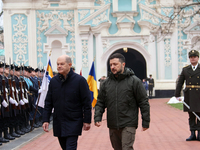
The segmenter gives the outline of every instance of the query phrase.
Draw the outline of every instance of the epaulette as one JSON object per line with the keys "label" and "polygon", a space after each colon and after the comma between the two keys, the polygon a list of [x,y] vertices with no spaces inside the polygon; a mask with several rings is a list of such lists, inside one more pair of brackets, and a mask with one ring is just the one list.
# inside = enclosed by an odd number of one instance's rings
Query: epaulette
{"label": "epaulette", "polygon": [[187,65],[182,68],[185,68],[189,66],[190,65]]}

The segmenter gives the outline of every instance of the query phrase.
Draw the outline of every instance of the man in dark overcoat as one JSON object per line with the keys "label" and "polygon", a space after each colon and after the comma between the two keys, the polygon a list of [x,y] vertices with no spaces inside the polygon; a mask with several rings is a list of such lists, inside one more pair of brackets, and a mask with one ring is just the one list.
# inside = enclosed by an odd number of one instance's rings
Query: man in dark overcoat
{"label": "man in dark overcoat", "polygon": [[[190,137],[186,139],[186,141],[199,140],[200,142],[200,122],[192,112],[195,112],[199,117],[200,115],[200,66],[198,62],[199,58],[199,52],[195,50],[191,50],[188,55],[189,55],[190,62],[191,64],[187,66],[183,67],[181,74],[179,78],[175,93],[175,98],[176,96],[178,100],[179,98],[183,83],[185,82],[186,86],[184,90],[184,102],[191,108],[189,109],[184,106],[184,111],[188,112],[189,116],[189,123],[191,134],[191,136]],[[196,138],[195,132],[197,129],[198,133],[197,137]]]}
{"label": "man in dark overcoat", "polygon": [[59,142],[63,150],[77,150],[77,143],[78,137],[82,132],[82,128],[85,130],[89,130],[91,121],[91,98],[89,88],[85,78],[73,72],[71,68],[72,64],[71,58],[66,55],[61,55],[57,60],[57,66],[58,74],[50,80],[49,87],[45,101],[45,106],[43,112],[43,127],[44,131],[48,132],[48,129],[50,120],[50,116],[53,108],[54,108],[53,119],[53,128],[54,136],[58,137]]}

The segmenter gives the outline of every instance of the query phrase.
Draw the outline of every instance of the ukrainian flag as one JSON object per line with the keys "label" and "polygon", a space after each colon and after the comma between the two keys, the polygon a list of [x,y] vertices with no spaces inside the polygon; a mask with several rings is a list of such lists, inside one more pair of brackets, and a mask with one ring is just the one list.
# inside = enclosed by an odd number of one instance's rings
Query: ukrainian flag
{"label": "ukrainian flag", "polygon": [[87,80],[88,86],[89,84],[89,89],[91,93],[91,101],[92,107],[95,107],[97,100],[98,93],[97,86],[96,76],[95,73],[94,62],[93,60],[92,66],[90,70],[89,75]]}
{"label": "ukrainian flag", "polygon": [[48,77],[48,81],[49,83],[52,77],[53,77],[53,73],[50,59],[49,59],[47,68],[46,73],[47,79]]}

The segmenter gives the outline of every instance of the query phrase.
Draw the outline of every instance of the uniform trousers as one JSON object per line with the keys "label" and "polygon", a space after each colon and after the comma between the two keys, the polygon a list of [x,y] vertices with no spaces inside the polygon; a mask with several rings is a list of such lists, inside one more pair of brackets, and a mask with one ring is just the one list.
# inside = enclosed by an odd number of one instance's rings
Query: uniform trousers
{"label": "uniform trousers", "polygon": [[[188,112],[189,116],[189,121],[190,131],[195,131],[196,130],[200,131],[200,122],[192,112]],[[196,113],[198,112],[195,113],[200,117],[200,112]]]}
{"label": "uniform trousers", "polygon": [[76,150],[77,148],[77,144],[78,136],[69,136],[67,137],[58,137],[59,142],[62,149],[65,150]]}
{"label": "uniform trousers", "polygon": [[124,127],[126,128],[118,129],[113,129],[109,128],[110,139],[112,146],[114,149],[115,150],[133,150],[133,144],[135,139],[136,129],[135,127]]}

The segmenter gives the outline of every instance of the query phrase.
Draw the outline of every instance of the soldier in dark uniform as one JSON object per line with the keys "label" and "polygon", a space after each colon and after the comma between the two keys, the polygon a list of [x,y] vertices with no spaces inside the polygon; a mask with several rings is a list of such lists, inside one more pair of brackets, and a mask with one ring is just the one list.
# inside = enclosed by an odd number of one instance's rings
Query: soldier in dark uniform
{"label": "soldier in dark uniform", "polygon": [[149,94],[149,98],[152,98],[152,96],[154,85],[154,79],[153,79],[151,74],[148,76],[151,78],[147,78],[148,83],[149,82],[148,86]]}
{"label": "soldier in dark uniform", "polygon": [[[191,136],[185,140],[188,141],[196,140],[200,141],[200,122],[192,112],[195,112],[199,117],[200,115],[200,66],[198,62],[199,60],[199,52],[195,50],[191,50],[188,55],[189,55],[189,57],[191,65],[189,65],[183,68],[180,76],[178,82],[175,93],[175,98],[176,96],[178,100],[179,99],[183,83],[185,82],[186,86],[184,90],[184,100],[187,105],[189,105],[190,109],[184,106],[184,111],[188,112],[189,116],[189,123],[191,134]],[[195,132],[197,129],[198,133],[197,138]]]}
{"label": "soldier in dark uniform", "polygon": [[[4,138],[2,134],[3,131],[6,130],[7,126],[6,126],[4,116],[5,118],[5,111],[4,113],[5,107],[4,109],[5,104],[2,104],[4,100],[4,102],[5,102],[2,95],[2,90],[3,92],[2,87],[2,79],[3,71],[4,63],[2,62],[0,62],[0,92],[1,92],[0,96],[1,108],[0,123],[0,143],[3,143],[9,142],[9,140]],[[6,115],[9,115],[9,112],[6,112]],[[0,144],[1,145],[3,144]]]}

